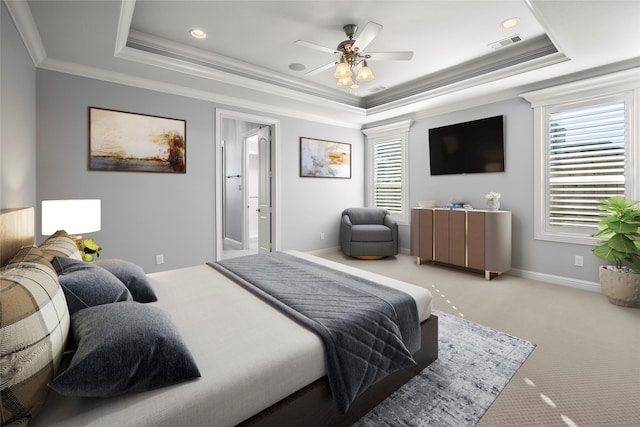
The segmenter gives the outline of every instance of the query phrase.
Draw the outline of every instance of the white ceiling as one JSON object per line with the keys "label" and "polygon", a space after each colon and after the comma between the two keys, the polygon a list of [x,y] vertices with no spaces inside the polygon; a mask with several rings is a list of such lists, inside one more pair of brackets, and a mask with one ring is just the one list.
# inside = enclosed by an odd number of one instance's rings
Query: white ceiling
{"label": "white ceiling", "polygon": [[[432,113],[510,97],[526,91],[573,79],[640,67],[640,0],[574,1],[567,0],[429,1],[278,1],[60,0],[4,0],[35,62],[39,67],[215,101],[234,106],[358,127],[396,117]],[[376,80],[364,83],[357,89],[337,89],[332,68],[309,77],[305,73],[335,60],[334,55],[295,44],[298,39],[333,49],[346,38],[342,26],[355,23],[362,30],[369,20],[383,25],[383,29],[367,48],[365,52],[414,51],[411,61],[370,61]],[[523,41],[495,50],[489,45],[518,34]],[[508,30],[501,27],[502,20],[519,16],[521,25]],[[205,40],[192,39],[188,32],[197,26],[209,34]],[[305,71],[293,71],[288,66],[293,63],[304,64]]]}

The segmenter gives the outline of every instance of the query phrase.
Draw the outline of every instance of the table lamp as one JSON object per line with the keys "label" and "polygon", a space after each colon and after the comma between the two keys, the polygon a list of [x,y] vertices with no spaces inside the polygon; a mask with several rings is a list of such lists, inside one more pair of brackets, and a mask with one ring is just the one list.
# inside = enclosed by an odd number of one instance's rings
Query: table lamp
{"label": "table lamp", "polygon": [[42,235],[51,235],[60,230],[64,230],[75,242],[84,260],[89,261],[93,260],[93,253],[97,256],[101,248],[91,239],[83,239],[81,234],[95,232],[101,230],[101,200],[97,199],[76,199],[72,200],[42,200]]}
{"label": "table lamp", "polygon": [[76,199],[72,200],[42,200],[42,235],[51,235],[59,230],[63,230],[77,238],[81,238],[80,234],[100,231],[101,227],[101,200],[97,199]]}

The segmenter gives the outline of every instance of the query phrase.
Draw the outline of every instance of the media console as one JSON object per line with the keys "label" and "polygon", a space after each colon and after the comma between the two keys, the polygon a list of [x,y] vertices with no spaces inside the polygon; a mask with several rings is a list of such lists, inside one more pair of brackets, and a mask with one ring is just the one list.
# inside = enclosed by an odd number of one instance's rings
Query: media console
{"label": "media console", "polygon": [[511,268],[511,211],[494,211],[433,208],[413,208],[411,219],[411,255],[417,257],[417,263],[421,264],[424,260],[484,272],[486,281],[507,271]]}

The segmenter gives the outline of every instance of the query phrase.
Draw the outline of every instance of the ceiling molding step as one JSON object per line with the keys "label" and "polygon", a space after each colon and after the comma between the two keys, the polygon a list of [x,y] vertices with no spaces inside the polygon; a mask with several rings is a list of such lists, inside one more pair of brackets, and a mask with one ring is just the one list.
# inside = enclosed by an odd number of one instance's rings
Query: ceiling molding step
{"label": "ceiling molding step", "polygon": [[[559,52],[547,37],[542,37],[519,43],[517,49],[506,48],[496,53],[491,54],[451,67],[429,74],[427,78],[416,80],[397,87],[390,91],[385,91],[379,94],[371,95],[365,98],[366,103],[365,107],[370,108],[386,104],[446,86],[453,85],[484,75],[491,75],[496,80],[515,71],[519,73],[540,68],[567,60],[566,56]],[[504,74],[499,73],[504,69]]]}
{"label": "ceiling molding step", "polygon": [[47,55],[43,43],[27,1],[5,1],[4,2],[27,49],[33,62],[36,67],[46,59]]}
{"label": "ceiling molding step", "polygon": [[513,76],[521,74],[525,72],[534,71],[542,67],[566,61],[568,60],[561,52],[556,54],[530,61],[507,69],[481,75],[447,85],[440,86],[438,85],[429,90],[391,102],[379,106],[371,107],[366,110],[368,115],[372,116],[378,114],[416,105],[424,101],[470,88],[476,87]]}
{"label": "ceiling molding step", "polygon": [[309,95],[360,107],[361,101],[345,93],[335,91],[303,79],[287,75],[202,50],[132,30],[129,35],[127,47],[166,58],[165,62],[157,61],[158,65],[165,64],[167,68],[173,69],[181,63],[191,63],[215,71],[209,77],[228,83],[245,85],[250,84],[257,85],[263,83],[271,86],[260,89],[272,91],[277,87],[303,92]]}
{"label": "ceiling molding step", "polygon": [[335,114],[325,112],[319,113],[314,113],[298,108],[288,108],[269,103],[222,95],[211,92],[153,80],[147,78],[135,77],[129,74],[123,74],[56,60],[45,59],[39,67],[47,70],[120,84],[128,86],[212,102],[234,108],[240,108],[258,112],[263,115],[272,114],[355,129],[360,129],[365,118],[364,112],[360,110],[345,115],[346,111],[335,110]]}
{"label": "ceiling molding step", "polygon": [[322,102],[332,106],[334,108],[353,113],[364,113],[364,108],[354,105],[346,104],[340,100],[319,97],[315,94],[310,94],[287,88],[259,81],[246,77],[234,75],[190,62],[187,62],[128,47],[118,53],[117,58],[137,62],[147,66],[153,66],[173,71],[189,74],[198,77],[217,82],[254,90],[271,95],[281,96],[307,103],[318,104],[318,102]]}
{"label": "ceiling molding step", "polygon": [[554,32],[552,27],[547,22],[544,14],[540,12],[538,8],[535,4],[538,0],[523,0],[528,9],[532,12],[536,20],[542,27],[547,36],[551,41],[556,48],[561,52],[565,52],[561,42]]}
{"label": "ceiling molding step", "polygon": [[127,40],[131,25],[135,8],[136,0],[129,0],[125,1],[122,1],[116,32],[116,38],[114,50],[114,55],[116,55],[126,46]]}

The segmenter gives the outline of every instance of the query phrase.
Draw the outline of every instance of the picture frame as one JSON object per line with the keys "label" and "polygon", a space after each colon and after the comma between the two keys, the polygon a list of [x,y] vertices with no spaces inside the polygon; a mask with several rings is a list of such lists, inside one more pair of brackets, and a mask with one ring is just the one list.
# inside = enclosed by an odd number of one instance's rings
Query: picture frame
{"label": "picture frame", "polygon": [[327,178],[336,178],[351,179],[351,144],[347,143],[324,140],[305,137],[300,137],[300,177]]}
{"label": "picture frame", "polygon": [[88,107],[88,136],[89,170],[100,171],[117,171],[171,173],[186,173],[186,120],[94,107]]}

